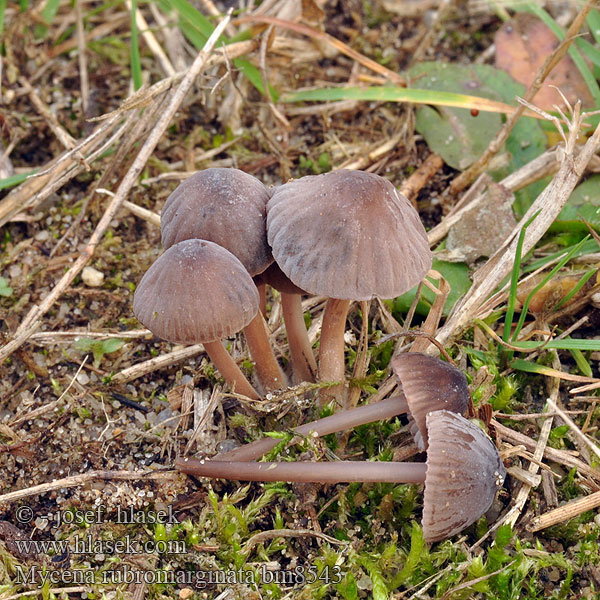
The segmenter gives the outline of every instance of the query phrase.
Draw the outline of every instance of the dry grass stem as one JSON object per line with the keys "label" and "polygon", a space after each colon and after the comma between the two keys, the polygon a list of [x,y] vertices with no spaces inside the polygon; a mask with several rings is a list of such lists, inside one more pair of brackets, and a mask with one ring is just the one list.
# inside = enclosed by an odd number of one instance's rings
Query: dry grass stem
{"label": "dry grass stem", "polygon": [[166,479],[180,477],[176,471],[169,470],[161,471],[152,470],[140,471],[122,471],[96,470],[68,477],[37,485],[0,495],[0,504],[12,502],[36,495],[42,494],[63,488],[68,488],[80,486],[96,481],[142,481],[146,479],[161,481],[165,481]]}
{"label": "dry grass stem", "polygon": [[[600,481],[600,471],[591,467],[567,451],[559,450],[546,446],[544,450],[544,454],[545,458],[552,461],[570,468],[576,468],[582,474],[592,478],[597,481]],[[491,423],[496,431],[502,439],[515,444],[523,445],[530,451],[535,452],[537,445],[536,441],[529,437],[519,432],[517,432],[505,426],[493,419]]]}
{"label": "dry grass stem", "polygon": [[111,380],[114,384],[121,383],[125,383],[148,374],[154,371],[162,369],[182,361],[193,357],[204,352],[204,346],[200,343],[170,352],[137,364],[127,368],[114,375]]}
{"label": "dry grass stem", "polygon": [[531,532],[536,532],[569,520],[587,511],[594,510],[600,507],[600,492],[595,492],[586,497],[571,501],[566,504],[534,518],[527,526],[527,530]]}
{"label": "dry grass stem", "polygon": [[572,419],[568,415],[568,414],[559,407],[555,399],[549,397],[548,403],[551,407],[569,427],[575,436],[593,452],[596,456],[600,458],[600,448],[586,436]]}
{"label": "dry grass stem", "polygon": [[39,320],[70,285],[93,255],[96,247],[142,170],[155,147],[197,76],[201,73],[206,64],[207,58],[231,16],[227,16],[219,25],[207,41],[204,48],[198,55],[178,87],[171,96],[156,125],[143,145],[117,190],[116,194],[98,223],[83,252],[71,268],[56,285],[40,305],[33,308],[17,331],[13,339],[0,350],[0,362],[4,361],[15,350],[21,346],[40,325]]}
{"label": "dry grass stem", "polygon": [[[129,201],[125,200],[123,203],[123,208],[125,208],[138,217],[155,226],[160,227],[161,222],[160,215]],[[100,193],[108,190],[102,190],[98,189],[97,192]]]}

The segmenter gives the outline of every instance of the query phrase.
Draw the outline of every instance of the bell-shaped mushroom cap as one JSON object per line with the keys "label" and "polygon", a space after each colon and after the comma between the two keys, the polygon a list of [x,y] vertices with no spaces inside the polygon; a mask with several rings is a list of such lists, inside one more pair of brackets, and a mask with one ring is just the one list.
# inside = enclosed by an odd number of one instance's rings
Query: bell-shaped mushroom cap
{"label": "bell-shaped mushroom cap", "polygon": [[443,361],[438,358],[415,352],[416,353],[401,353],[391,360],[392,368],[400,383],[410,410],[408,415],[410,431],[418,447],[424,451],[427,447],[427,433],[426,418],[431,411],[446,410],[463,415],[467,410],[470,396],[466,377],[461,371],[451,364]]}
{"label": "bell-shaped mushroom cap", "polygon": [[503,484],[506,472],[498,451],[490,438],[477,426],[463,417],[452,412],[443,410],[430,413],[427,418],[429,441],[424,497],[423,520],[423,529],[425,541],[432,542],[450,537],[474,522],[489,509],[498,490]]}
{"label": "bell-shaped mushroom cap", "polygon": [[278,291],[284,293],[302,295],[308,293],[294,284],[280,269],[276,262],[273,262],[265,271],[253,278],[257,284],[260,282],[267,284]]}
{"label": "bell-shaped mushroom cap", "polygon": [[138,320],[159,337],[175,343],[188,344],[214,341],[230,336],[245,327],[257,313],[259,302],[258,292],[250,276],[240,261],[227,250],[210,241],[192,239],[176,243],[157,259],[143,277],[135,292],[133,304],[134,313]]}
{"label": "bell-shaped mushroom cap", "polygon": [[425,230],[416,211],[405,197],[401,195],[389,181],[377,175],[359,171],[340,170],[317,176],[308,176],[286,183],[274,191],[267,208],[267,233],[275,260],[292,282],[308,292],[339,299],[366,300],[374,297],[391,298],[406,292],[420,281],[431,266],[432,258]]}
{"label": "bell-shaped mushroom cap", "polygon": [[270,192],[260,181],[251,175],[234,168],[210,168],[196,173],[181,183],[167,199],[161,215],[161,230],[163,247],[168,248],[182,240],[198,238],[212,241],[224,247],[237,257],[252,276],[262,272],[273,260],[266,236],[266,207]]}

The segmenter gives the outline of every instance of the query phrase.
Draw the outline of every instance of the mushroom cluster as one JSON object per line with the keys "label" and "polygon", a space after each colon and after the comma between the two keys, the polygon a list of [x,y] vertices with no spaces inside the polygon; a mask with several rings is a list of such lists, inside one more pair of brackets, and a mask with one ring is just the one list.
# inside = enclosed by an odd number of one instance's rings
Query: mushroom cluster
{"label": "mushroom cluster", "polygon": [[[377,175],[359,171],[343,170],[292,180],[270,192],[258,179],[237,169],[213,168],[199,171],[179,185],[166,201],[161,218],[162,243],[166,250],[143,277],[135,293],[133,307],[137,319],[162,339],[179,343],[203,343],[211,359],[226,381],[239,393],[255,399],[263,393],[282,389],[289,383],[271,348],[264,316],[264,288],[267,284],[280,291],[294,382],[314,381],[338,383],[320,390],[320,403],[346,404],[344,333],[350,301],[395,297],[409,290],[423,278],[433,262],[425,230],[414,207],[389,181]],[[301,294],[327,295],[317,362],[309,341],[302,312]],[[221,340],[243,330],[254,365],[259,389],[251,385],[223,347]]]}
{"label": "mushroom cluster", "polygon": [[297,435],[321,436],[377,420],[406,413],[410,430],[418,447],[427,451],[426,463],[351,461],[319,462],[251,462],[275,446],[274,438],[265,438],[207,460],[181,458],[176,461],[177,469],[196,476],[241,480],[333,483],[346,482],[381,482],[424,483],[423,515],[422,520],[425,541],[432,542],[452,536],[474,522],[490,508],[497,491],[503,484],[506,472],[497,448],[483,430],[463,416],[468,407],[469,397],[466,379],[457,368],[436,358],[416,353],[400,355],[393,360],[393,367],[401,387],[401,394],[380,402],[341,412],[296,428]]}
{"label": "mushroom cluster", "polygon": [[[137,318],[159,337],[178,343],[201,343],[223,377],[239,393],[256,400],[263,393],[285,388],[289,381],[272,351],[264,317],[266,284],[279,291],[290,350],[293,382],[317,381],[335,384],[321,388],[320,404],[331,402],[346,407],[344,330],[351,301],[395,297],[417,284],[431,267],[432,257],[423,225],[411,204],[386,180],[374,174],[345,170],[293,180],[270,192],[259,180],[237,169],[212,169],[200,171],[182,183],[167,199],[160,222],[164,252],[145,274],[135,292],[133,308]],[[274,438],[265,438],[207,460],[177,459],[176,467],[187,474],[243,480],[324,482],[375,481],[425,483],[423,521],[425,540],[434,541],[448,537],[475,521],[488,509],[506,474],[497,450],[484,431],[463,417],[470,399],[465,376],[452,365],[421,353],[397,355],[391,362],[402,392],[379,403],[346,410],[296,428],[297,435],[321,436],[404,413],[417,447],[428,454],[426,463],[395,463],[350,461],[297,463],[253,462],[276,445]],[[305,328],[301,302],[303,293],[327,296],[317,361]],[[248,381],[220,341],[243,330],[255,368],[258,390]]]}

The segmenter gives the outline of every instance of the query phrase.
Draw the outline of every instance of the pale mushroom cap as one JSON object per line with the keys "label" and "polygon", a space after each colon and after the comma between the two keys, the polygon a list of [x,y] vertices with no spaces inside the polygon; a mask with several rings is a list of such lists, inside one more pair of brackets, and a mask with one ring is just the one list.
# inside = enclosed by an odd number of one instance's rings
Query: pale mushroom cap
{"label": "pale mushroom cap", "polygon": [[143,277],[134,293],[133,310],[138,320],[160,338],[176,343],[189,344],[214,341],[230,336],[245,327],[257,313],[259,303],[258,292],[250,276],[240,261],[228,251],[212,242],[196,239],[181,241],[171,247],[157,259]]}
{"label": "pale mushroom cap", "polygon": [[418,447],[424,451],[427,447],[427,433],[426,418],[431,411],[448,410],[463,415],[467,410],[470,398],[466,376],[453,365],[438,358],[415,352],[416,353],[401,353],[391,360],[392,368],[400,383],[410,409],[408,416],[410,430]]}
{"label": "pale mushroom cap", "polygon": [[431,266],[432,258],[425,230],[416,211],[405,197],[387,180],[377,175],[359,171],[339,170],[316,176],[307,176],[287,183],[275,190],[267,206],[267,224],[268,240],[277,263],[293,283],[310,293],[341,299],[366,300],[378,296],[384,298],[396,297],[410,289],[422,279]]}
{"label": "pale mushroom cap", "polygon": [[433,542],[450,537],[474,522],[490,508],[496,493],[503,484],[506,472],[498,451],[490,438],[477,426],[461,416],[449,411],[437,411],[429,414],[427,418],[429,441],[424,497],[423,520],[423,532],[426,541]]}
{"label": "pale mushroom cap", "polygon": [[240,170],[232,168],[210,168],[198,172],[182,182],[167,199],[161,215],[161,230],[163,247],[167,248],[183,240],[197,238],[212,241],[227,249],[239,259],[252,276],[264,271],[273,260],[266,236],[266,207],[270,192],[258,179]]}

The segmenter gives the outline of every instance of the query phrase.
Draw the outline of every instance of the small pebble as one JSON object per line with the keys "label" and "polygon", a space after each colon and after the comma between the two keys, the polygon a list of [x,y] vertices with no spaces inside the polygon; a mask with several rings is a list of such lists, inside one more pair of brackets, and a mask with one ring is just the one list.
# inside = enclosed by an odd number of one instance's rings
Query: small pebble
{"label": "small pebble", "polygon": [[97,287],[101,286],[104,280],[104,274],[96,269],[87,265],[83,270],[81,276],[83,281],[87,286],[92,287]]}
{"label": "small pebble", "polygon": [[84,372],[83,371],[78,374],[76,378],[78,382],[82,385],[85,385],[89,383],[90,379],[88,375]]}

